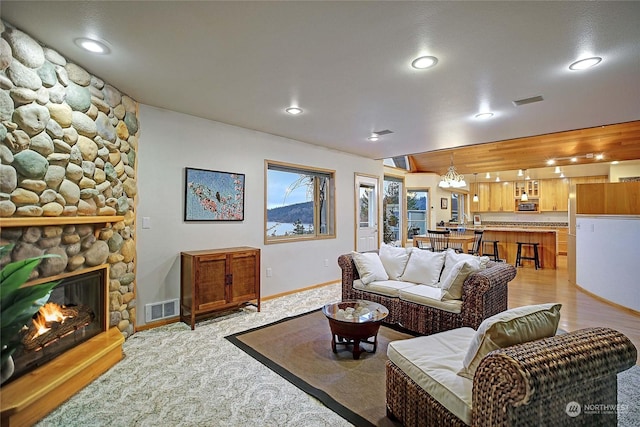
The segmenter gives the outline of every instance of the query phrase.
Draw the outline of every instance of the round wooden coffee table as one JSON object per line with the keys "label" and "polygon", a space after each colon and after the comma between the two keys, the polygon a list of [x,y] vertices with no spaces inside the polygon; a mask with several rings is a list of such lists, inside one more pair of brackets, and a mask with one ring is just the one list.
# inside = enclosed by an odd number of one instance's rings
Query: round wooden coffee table
{"label": "round wooden coffee table", "polygon": [[337,345],[353,345],[353,359],[359,359],[361,352],[366,351],[361,348],[360,344],[364,343],[373,345],[372,353],[375,353],[377,346],[377,336],[382,320],[388,316],[389,312],[387,308],[380,304],[364,300],[344,300],[346,301],[324,305],[322,311],[328,319],[332,335],[332,351],[337,354]]}

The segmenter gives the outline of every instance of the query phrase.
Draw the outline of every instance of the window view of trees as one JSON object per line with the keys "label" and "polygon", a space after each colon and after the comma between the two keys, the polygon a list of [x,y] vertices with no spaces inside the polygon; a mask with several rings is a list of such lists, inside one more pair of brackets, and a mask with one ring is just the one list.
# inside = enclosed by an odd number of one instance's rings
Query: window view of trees
{"label": "window view of trees", "polygon": [[402,180],[389,177],[384,177],[384,184],[383,209],[383,241],[388,244],[401,244],[401,237],[402,223],[400,200],[402,189]]}
{"label": "window view of trees", "polygon": [[265,241],[281,241],[294,238],[322,238],[334,236],[334,172],[272,162],[267,162],[267,175]]}
{"label": "window view of trees", "polygon": [[407,227],[407,239],[412,239],[414,235],[425,235],[428,228],[428,218],[429,195],[428,190],[407,190],[407,212],[408,216]]}

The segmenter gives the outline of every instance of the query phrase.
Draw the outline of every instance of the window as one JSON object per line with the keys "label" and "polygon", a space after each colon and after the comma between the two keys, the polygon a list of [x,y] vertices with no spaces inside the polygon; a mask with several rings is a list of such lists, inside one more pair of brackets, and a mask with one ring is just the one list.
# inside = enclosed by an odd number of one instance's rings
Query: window
{"label": "window", "polygon": [[407,191],[407,212],[408,216],[407,227],[407,238],[412,239],[414,235],[425,235],[428,228],[429,220],[429,191],[426,189],[412,189]]}
{"label": "window", "polygon": [[402,207],[400,203],[403,191],[403,180],[395,177],[385,176],[384,181],[383,212],[383,239],[384,243],[401,245],[402,241],[402,233],[404,220],[401,210]]}
{"label": "window", "polygon": [[329,238],[335,237],[335,228],[334,179],[335,171],[319,169],[270,161],[266,161],[266,182],[265,243],[275,243],[294,240],[308,239]]}
{"label": "window", "polygon": [[465,195],[458,193],[451,193],[451,222],[455,222],[464,223],[466,218],[465,209]]}

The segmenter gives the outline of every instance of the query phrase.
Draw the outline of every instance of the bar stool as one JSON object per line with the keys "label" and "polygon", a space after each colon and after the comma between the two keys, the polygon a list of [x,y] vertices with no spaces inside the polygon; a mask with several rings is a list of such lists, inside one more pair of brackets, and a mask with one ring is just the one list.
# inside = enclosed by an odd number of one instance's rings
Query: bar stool
{"label": "bar stool", "polygon": [[[498,240],[485,240],[481,243],[483,243],[483,248],[482,255],[485,256],[493,256],[493,260],[497,262],[499,262],[500,261],[498,248]],[[486,244],[492,244],[493,246],[493,251],[492,253],[488,252],[485,251],[485,248]]]}
{"label": "bar stool", "polygon": [[[539,257],[538,248],[539,243],[516,242],[518,246],[517,249],[517,253],[515,267],[522,266],[521,262],[523,259],[528,260],[533,260],[535,264],[535,269],[541,268],[540,263]],[[522,256],[521,252],[522,252],[522,245],[529,246],[533,246],[533,252],[534,256]]]}

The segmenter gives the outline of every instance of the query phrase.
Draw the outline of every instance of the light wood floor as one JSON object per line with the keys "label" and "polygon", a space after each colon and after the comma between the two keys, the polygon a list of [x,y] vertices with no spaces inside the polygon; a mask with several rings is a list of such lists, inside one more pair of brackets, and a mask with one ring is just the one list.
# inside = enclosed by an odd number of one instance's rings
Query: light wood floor
{"label": "light wood floor", "polygon": [[[629,310],[608,304],[593,297],[579,288],[568,283],[566,256],[559,256],[557,270],[546,269],[536,270],[528,263],[519,268],[515,279],[509,283],[509,295],[508,304],[509,308],[526,305],[554,302],[562,303],[560,324],[559,328],[570,331],[587,327],[600,326],[610,327],[623,333],[632,341],[636,348],[640,350],[640,316]],[[640,364],[640,357],[637,363]]]}

